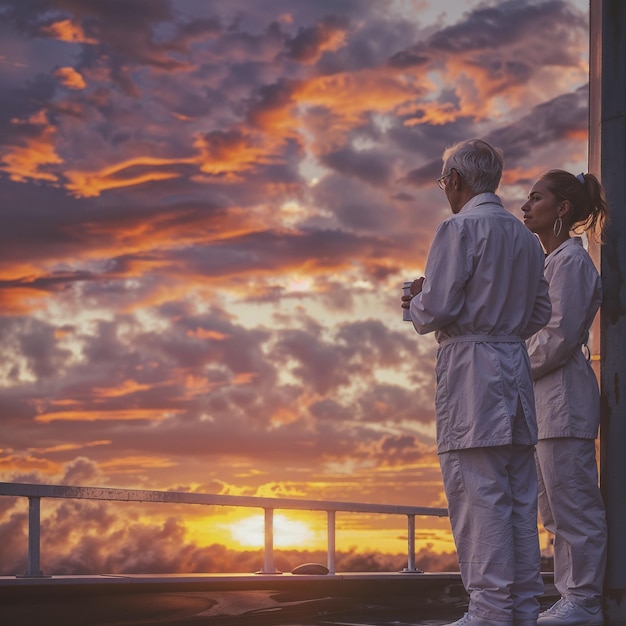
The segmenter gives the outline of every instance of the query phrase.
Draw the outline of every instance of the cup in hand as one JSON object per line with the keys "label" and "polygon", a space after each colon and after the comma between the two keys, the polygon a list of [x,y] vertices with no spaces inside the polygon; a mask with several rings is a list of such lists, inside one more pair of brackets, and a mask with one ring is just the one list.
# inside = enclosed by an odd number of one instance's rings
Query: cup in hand
{"label": "cup in hand", "polygon": [[[410,295],[410,288],[413,282],[414,281],[405,281],[403,284],[403,295],[405,296]],[[403,308],[403,321],[412,321],[409,309]]]}

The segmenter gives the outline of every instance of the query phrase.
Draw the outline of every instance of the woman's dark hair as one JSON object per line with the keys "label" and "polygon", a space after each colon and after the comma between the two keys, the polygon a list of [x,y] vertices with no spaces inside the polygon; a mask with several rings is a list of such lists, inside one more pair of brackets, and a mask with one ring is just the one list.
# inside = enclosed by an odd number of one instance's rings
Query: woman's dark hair
{"label": "woman's dark hair", "polygon": [[551,192],[558,198],[569,201],[571,206],[570,221],[567,225],[569,229],[579,233],[590,231],[600,240],[608,218],[608,207],[605,198],[604,190],[595,175],[589,173],[576,176],[564,170],[555,169],[549,171],[542,176]]}

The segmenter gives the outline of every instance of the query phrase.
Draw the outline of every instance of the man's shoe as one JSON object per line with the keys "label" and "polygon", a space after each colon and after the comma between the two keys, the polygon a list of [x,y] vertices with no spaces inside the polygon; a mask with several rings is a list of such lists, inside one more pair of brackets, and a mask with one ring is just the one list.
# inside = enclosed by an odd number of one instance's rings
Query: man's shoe
{"label": "man's shoe", "polygon": [[604,622],[602,610],[602,606],[588,607],[575,604],[564,598],[562,598],[551,607],[545,611],[540,613],[537,622],[537,626],[603,626]]}
{"label": "man's shoe", "polygon": [[511,622],[506,621],[492,620],[487,619],[476,616],[469,613],[465,613],[463,617],[455,622],[445,626],[511,626]]}

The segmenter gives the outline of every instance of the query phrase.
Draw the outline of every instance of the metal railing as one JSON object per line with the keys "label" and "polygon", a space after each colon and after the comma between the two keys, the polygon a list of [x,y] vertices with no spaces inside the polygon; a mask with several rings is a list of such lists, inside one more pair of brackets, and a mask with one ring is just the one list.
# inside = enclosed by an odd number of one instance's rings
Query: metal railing
{"label": "metal railing", "polygon": [[303,500],[287,498],[275,498],[141,490],[0,482],[0,496],[25,497],[29,500],[28,531],[28,557],[26,577],[43,577],[40,564],[41,514],[41,498],[79,499],[180,504],[257,508],[264,509],[264,567],[260,574],[279,574],[274,565],[274,535],[273,518],[275,510],[292,510],[325,511],[327,515],[327,567],[330,574],[335,574],[335,548],[336,512],[406,515],[408,520],[408,558],[405,572],[420,572],[415,563],[415,516],[447,517],[448,513],[446,508],[372,504],[348,502]]}

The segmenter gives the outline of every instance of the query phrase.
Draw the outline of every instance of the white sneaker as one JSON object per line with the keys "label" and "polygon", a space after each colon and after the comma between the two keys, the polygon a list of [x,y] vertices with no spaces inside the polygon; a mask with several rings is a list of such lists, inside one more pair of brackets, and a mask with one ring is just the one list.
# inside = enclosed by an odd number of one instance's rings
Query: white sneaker
{"label": "white sneaker", "polygon": [[550,608],[540,613],[537,622],[537,626],[603,626],[604,622],[602,610],[602,606],[588,607],[572,603],[564,598],[562,598]]}
{"label": "white sneaker", "polygon": [[469,613],[465,613],[465,615],[460,619],[453,623],[444,626],[511,626],[511,623],[506,621],[492,620],[487,619],[476,616]]}

